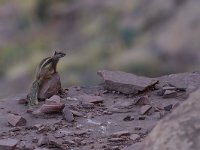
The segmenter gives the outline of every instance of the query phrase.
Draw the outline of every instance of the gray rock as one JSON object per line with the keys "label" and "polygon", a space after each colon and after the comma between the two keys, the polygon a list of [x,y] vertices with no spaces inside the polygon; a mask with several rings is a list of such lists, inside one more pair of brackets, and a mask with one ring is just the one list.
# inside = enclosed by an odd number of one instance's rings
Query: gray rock
{"label": "gray rock", "polygon": [[200,144],[199,140],[200,138],[199,130],[200,128],[200,105],[199,101],[200,97],[200,90],[197,90],[197,91],[190,95],[190,96],[187,101],[183,103],[178,107],[169,115],[167,116],[162,120],[157,125],[149,135],[145,141],[143,146],[140,150],[146,149],[151,150],[183,150],[199,150]]}
{"label": "gray rock", "polygon": [[63,113],[64,119],[68,122],[73,122],[74,121],[74,117],[72,113],[68,107],[66,105],[64,109],[63,108]]}
{"label": "gray rock", "polygon": [[134,141],[140,138],[140,135],[136,134],[132,134],[130,137],[130,139]]}
{"label": "gray rock", "polygon": [[171,90],[166,90],[163,95],[163,98],[176,98],[177,96],[177,91]]}
{"label": "gray rock", "polygon": [[148,88],[155,85],[158,81],[152,78],[150,78],[139,76],[133,74],[122,72],[117,71],[113,71],[101,70],[103,71],[99,71],[98,74],[99,75],[102,77],[105,82],[105,88],[109,90],[116,91],[126,94],[136,94],[141,91],[143,91]]}
{"label": "gray rock", "polygon": [[150,105],[144,105],[146,106],[142,106],[140,112],[141,116],[142,115],[148,114],[148,111],[153,107]]}
{"label": "gray rock", "polygon": [[9,139],[11,138],[7,139],[4,139],[0,140],[0,150],[14,150],[16,146],[19,141],[14,139]]}

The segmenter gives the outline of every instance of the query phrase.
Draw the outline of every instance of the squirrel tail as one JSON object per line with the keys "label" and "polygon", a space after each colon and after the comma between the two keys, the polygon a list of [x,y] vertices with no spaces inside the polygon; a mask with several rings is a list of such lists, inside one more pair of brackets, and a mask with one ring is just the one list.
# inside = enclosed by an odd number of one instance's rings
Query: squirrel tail
{"label": "squirrel tail", "polygon": [[40,85],[40,81],[39,80],[35,80],[32,84],[32,86],[31,86],[29,94],[27,96],[28,103],[29,107],[36,105],[38,105],[38,94]]}

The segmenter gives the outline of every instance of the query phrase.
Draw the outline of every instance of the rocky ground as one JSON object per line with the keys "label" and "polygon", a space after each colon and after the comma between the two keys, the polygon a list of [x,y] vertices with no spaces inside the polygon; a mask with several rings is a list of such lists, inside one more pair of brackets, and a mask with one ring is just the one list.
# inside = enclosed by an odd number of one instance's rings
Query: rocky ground
{"label": "rocky ground", "polygon": [[135,149],[141,144],[151,131],[157,124],[159,120],[169,114],[188,98],[189,94],[197,89],[200,85],[197,81],[200,81],[200,72],[176,74],[157,78],[138,77],[134,75],[121,72],[101,71],[98,74],[104,79],[105,83],[95,87],[69,87],[64,91],[68,94],[54,96],[39,103],[38,109],[32,112],[28,111],[28,107],[23,99],[24,95],[7,99],[0,100],[0,149],[32,150],[36,149],[39,150],[87,150],[91,149],[102,150],[122,150]]}

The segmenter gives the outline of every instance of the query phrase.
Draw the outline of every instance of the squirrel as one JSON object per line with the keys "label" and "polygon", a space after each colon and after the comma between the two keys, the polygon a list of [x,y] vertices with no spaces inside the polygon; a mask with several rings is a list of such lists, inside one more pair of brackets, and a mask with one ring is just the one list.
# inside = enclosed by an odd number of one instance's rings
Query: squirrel
{"label": "squirrel", "polygon": [[27,99],[29,107],[31,106],[38,105],[38,96],[40,85],[41,85],[43,80],[51,78],[52,75],[57,72],[57,66],[59,59],[65,56],[66,54],[62,52],[55,51],[53,55],[54,56],[48,57],[46,58],[41,61],[37,68],[36,73],[36,78],[32,84],[29,94],[27,95]]}

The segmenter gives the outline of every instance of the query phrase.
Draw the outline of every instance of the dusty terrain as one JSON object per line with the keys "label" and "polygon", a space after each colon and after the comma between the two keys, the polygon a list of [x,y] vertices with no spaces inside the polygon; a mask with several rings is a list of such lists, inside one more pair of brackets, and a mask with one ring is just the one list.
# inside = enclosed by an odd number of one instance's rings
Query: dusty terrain
{"label": "dusty terrain", "polygon": [[[7,99],[0,99],[0,139],[5,139],[9,138],[19,140],[15,150],[30,150],[38,148],[46,148],[52,150],[66,149],[77,150],[87,150],[91,149],[102,150],[121,150],[132,145],[133,148],[135,144],[141,143],[154,127],[161,118],[170,113],[180,104],[185,101],[189,94],[197,89],[200,85],[197,81],[200,81],[200,73],[196,72],[192,73],[187,73],[171,75],[158,78],[159,82],[155,87],[138,94],[123,94],[117,91],[111,91],[104,89],[103,84],[95,87],[70,87],[66,89],[67,94],[60,99],[73,114],[73,121],[71,122],[65,120],[62,113],[45,114],[39,115],[34,115],[27,112],[28,107],[24,104],[18,104],[18,100],[26,96],[23,94],[19,97],[15,97]],[[8,123],[7,119],[9,114],[17,114],[25,118],[27,122],[25,126],[15,127],[11,127]],[[172,85],[185,90],[177,92],[177,95],[172,95],[168,97],[159,96],[159,94],[164,85]],[[148,102],[144,102],[144,104],[137,104],[136,102],[140,97],[148,99]],[[149,102],[151,108],[145,112],[144,107]],[[40,102],[39,107],[46,102]]]}

